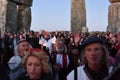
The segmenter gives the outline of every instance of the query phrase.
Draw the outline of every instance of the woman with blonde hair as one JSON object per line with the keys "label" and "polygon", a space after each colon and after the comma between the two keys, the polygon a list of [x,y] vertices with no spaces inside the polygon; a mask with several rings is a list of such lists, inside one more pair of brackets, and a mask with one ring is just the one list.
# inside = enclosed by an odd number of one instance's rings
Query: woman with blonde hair
{"label": "woman with blonde hair", "polygon": [[48,60],[49,62],[49,58],[44,51],[34,51],[33,49],[33,51],[25,55],[22,60],[22,64],[26,71],[27,72],[22,73],[17,79],[18,80],[53,80],[53,78],[51,74],[50,75],[51,67],[49,65]]}

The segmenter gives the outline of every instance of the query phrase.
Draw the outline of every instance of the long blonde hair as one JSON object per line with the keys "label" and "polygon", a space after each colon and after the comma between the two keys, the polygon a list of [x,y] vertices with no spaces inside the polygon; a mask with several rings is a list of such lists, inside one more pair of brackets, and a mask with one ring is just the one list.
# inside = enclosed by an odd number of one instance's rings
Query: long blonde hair
{"label": "long blonde hair", "polygon": [[37,57],[37,59],[38,57],[41,62],[42,66],[42,73],[49,73],[51,69],[51,68],[48,62],[49,61],[49,57],[47,55],[44,51],[38,51],[40,52],[35,51],[28,53],[24,56],[22,60],[22,64],[26,70],[26,64],[28,57],[33,56]]}

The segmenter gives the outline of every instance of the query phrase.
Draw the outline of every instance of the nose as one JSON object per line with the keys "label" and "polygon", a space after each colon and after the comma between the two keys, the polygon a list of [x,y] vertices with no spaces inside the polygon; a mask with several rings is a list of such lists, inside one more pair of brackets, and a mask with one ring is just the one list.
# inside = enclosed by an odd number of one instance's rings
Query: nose
{"label": "nose", "polygon": [[25,51],[28,51],[30,49],[28,48],[30,47],[26,46],[24,47]]}
{"label": "nose", "polygon": [[31,67],[31,71],[35,71],[35,66],[33,64]]}
{"label": "nose", "polygon": [[97,53],[93,50],[91,52],[92,57],[93,56]]}

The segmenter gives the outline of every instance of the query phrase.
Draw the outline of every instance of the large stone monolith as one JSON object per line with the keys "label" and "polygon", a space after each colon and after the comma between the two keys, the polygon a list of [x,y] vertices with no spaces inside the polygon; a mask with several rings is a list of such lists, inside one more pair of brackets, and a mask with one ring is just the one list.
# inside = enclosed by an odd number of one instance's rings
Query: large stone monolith
{"label": "large stone monolith", "polygon": [[7,32],[12,32],[12,33],[16,32],[20,32],[29,31],[30,30],[31,22],[31,11],[32,1],[34,0],[8,0],[7,11],[7,16],[6,14],[7,17],[6,18],[7,22],[6,20],[7,24],[6,22],[6,28],[5,28]]}
{"label": "large stone monolith", "polygon": [[8,0],[7,10],[6,19],[6,25],[5,29],[7,32],[16,33],[17,31],[17,11],[18,13],[17,8],[17,4],[15,2],[11,1]]}
{"label": "large stone monolith", "polygon": [[18,10],[18,26],[17,30],[20,32],[25,32],[23,31],[27,32],[25,31],[30,31],[31,21],[31,10],[30,6],[24,5],[19,5]]}
{"label": "large stone monolith", "polygon": [[86,27],[86,11],[85,4],[85,0],[72,0],[71,5],[72,5],[71,8],[71,30],[73,33],[78,32],[82,32],[82,27]]}
{"label": "large stone monolith", "polygon": [[120,31],[120,0],[110,0],[111,4],[109,7],[108,18],[108,24],[107,31],[109,31],[113,33],[118,33],[116,32]]}
{"label": "large stone monolith", "polygon": [[7,0],[0,0],[0,36],[4,33],[5,29],[6,19],[6,15],[7,11],[6,13],[7,9]]}

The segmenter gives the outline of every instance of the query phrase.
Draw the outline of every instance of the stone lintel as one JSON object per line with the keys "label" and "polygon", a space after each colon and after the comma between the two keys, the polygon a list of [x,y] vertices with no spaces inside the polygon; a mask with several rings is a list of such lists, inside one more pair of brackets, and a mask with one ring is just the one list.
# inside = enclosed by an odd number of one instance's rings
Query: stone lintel
{"label": "stone lintel", "polygon": [[120,0],[109,0],[110,3],[113,3],[120,2]]}
{"label": "stone lintel", "polygon": [[32,4],[33,0],[10,0],[8,1],[12,1],[18,4],[19,5],[23,5],[32,6]]}

